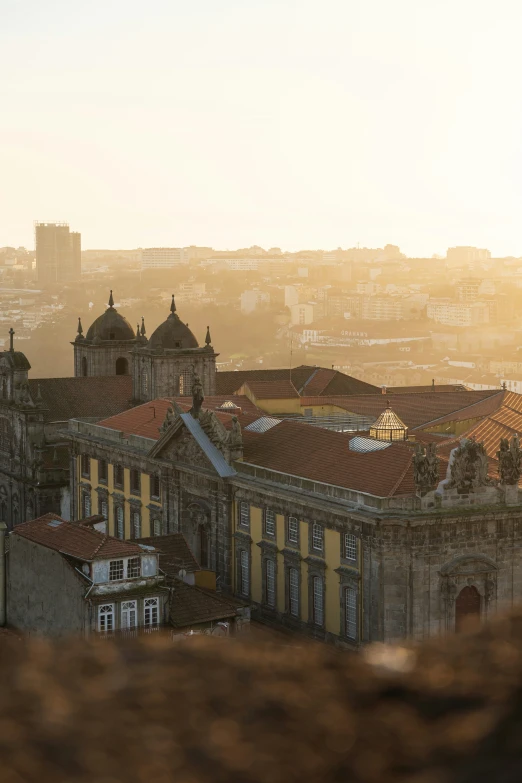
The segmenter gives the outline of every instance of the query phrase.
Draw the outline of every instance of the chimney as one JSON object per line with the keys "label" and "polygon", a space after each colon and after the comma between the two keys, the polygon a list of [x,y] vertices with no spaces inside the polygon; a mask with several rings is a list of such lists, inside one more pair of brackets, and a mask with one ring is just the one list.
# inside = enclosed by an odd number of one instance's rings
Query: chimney
{"label": "chimney", "polygon": [[436,388],[435,387],[435,379],[432,379],[432,389]]}
{"label": "chimney", "polygon": [[381,392],[384,396],[387,392],[387,388],[384,384],[381,388]]}
{"label": "chimney", "polygon": [[5,626],[6,622],[6,563],[5,542],[5,538],[7,527],[4,522],[0,522],[0,627]]}

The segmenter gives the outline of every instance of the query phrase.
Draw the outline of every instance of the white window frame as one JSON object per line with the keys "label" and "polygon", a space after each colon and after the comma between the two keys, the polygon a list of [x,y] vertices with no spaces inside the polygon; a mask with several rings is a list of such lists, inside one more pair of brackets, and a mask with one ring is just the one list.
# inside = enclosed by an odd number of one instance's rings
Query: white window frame
{"label": "white window frame", "polygon": [[346,560],[357,561],[357,538],[354,534],[350,533],[344,533],[344,557]]}
{"label": "white window frame", "polygon": [[274,510],[270,508],[265,508],[265,521],[264,519],[265,534],[275,538],[276,532],[276,514]]}
{"label": "white window frame", "polygon": [[241,501],[239,508],[239,522],[240,526],[246,529],[250,529],[250,504],[246,503],[245,501]]}
{"label": "white window frame", "polygon": [[346,635],[349,639],[356,640],[357,636],[357,592],[354,588],[348,587],[345,590],[345,629]]}
{"label": "white window frame", "polygon": [[299,573],[297,568],[290,567],[288,577],[289,581],[289,610],[291,615],[295,617],[299,617]]}
{"label": "white window frame", "polygon": [[131,630],[137,628],[138,624],[138,615],[137,602],[135,599],[130,601],[124,601],[121,603],[120,616],[120,628],[123,630]]}
{"label": "white window frame", "polygon": [[98,631],[102,633],[109,633],[114,631],[114,604],[105,604],[98,607]]}
{"label": "white window frame", "polygon": [[249,553],[245,550],[241,550],[240,555],[240,582],[241,594],[248,597],[250,590],[250,570]]}
{"label": "white window frame", "polygon": [[162,534],[161,525],[161,519],[157,517],[153,517],[153,530],[152,532],[153,536],[159,536]]}
{"label": "white window frame", "polygon": [[83,509],[82,507],[83,518],[87,518],[91,516],[92,507],[91,502],[91,495],[90,491],[85,491],[82,498],[83,502]]}
{"label": "white window frame", "polygon": [[324,585],[323,578],[319,576],[315,576],[313,579],[313,620],[315,625],[323,627],[324,623]]}
{"label": "white window frame", "polygon": [[274,608],[276,605],[276,569],[274,561],[268,558],[265,561],[265,576],[266,598],[266,602],[269,607]]}
{"label": "white window frame", "polygon": [[[121,558],[109,561],[109,580],[110,582],[123,580],[125,577],[125,560]],[[119,575],[110,577],[111,576],[111,572]],[[121,569],[119,564],[121,563]],[[121,572],[121,576],[118,574]]]}
{"label": "white window frame", "polygon": [[154,597],[152,598],[144,598],[144,626],[147,627],[155,626],[159,625],[159,597]]}
{"label": "white window frame", "polygon": [[[299,544],[299,522],[298,518],[293,516],[289,516],[287,522],[287,541],[290,543]],[[293,537],[291,533],[293,525],[295,528],[295,537]]]}
{"label": "white window frame", "polygon": [[[142,559],[140,555],[136,555],[136,556],[124,558],[115,558],[109,561],[109,582],[122,581],[128,579],[140,578],[142,574]],[[141,560],[140,561],[139,575],[129,575],[129,562],[131,563],[137,559]],[[122,563],[122,568],[117,571],[123,575],[111,579],[111,565],[121,563]]]}
{"label": "white window frame", "polygon": [[105,521],[108,521],[108,504],[107,500],[101,500],[100,505],[100,513],[103,517]]}
{"label": "white window frame", "polygon": [[312,549],[316,551],[323,551],[324,545],[324,530],[323,526],[317,523],[312,523]]}
{"label": "white window frame", "polygon": [[[126,578],[137,578],[141,576],[141,557],[137,556],[128,559],[126,565]],[[131,568],[138,573],[130,573]]]}

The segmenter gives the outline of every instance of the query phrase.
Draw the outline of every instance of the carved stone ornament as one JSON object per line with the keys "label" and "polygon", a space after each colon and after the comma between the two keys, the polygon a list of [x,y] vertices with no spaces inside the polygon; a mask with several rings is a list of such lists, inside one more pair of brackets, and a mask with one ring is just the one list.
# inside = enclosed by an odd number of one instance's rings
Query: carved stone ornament
{"label": "carved stone ornament", "polygon": [[428,491],[436,486],[439,480],[439,459],[436,453],[436,447],[435,443],[430,443],[425,447],[418,443],[415,448],[415,452],[412,458],[415,484],[417,489],[423,491]]}
{"label": "carved stone ornament", "polygon": [[200,413],[204,399],[203,385],[199,376],[195,371],[193,375],[192,391],[193,405],[192,404],[191,415],[195,418],[199,418]]}
{"label": "carved stone ornament", "polygon": [[182,462],[192,466],[205,467],[209,468],[209,462],[197,444],[189,433],[185,431],[173,445],[172,452],[169,453],[169,457],[175,461]]}
{"label": "carved stone ornament", "polygon": [[170,406],[167,411],[163,422],[160,427],[160,431],[163,433],[175,422],[177,417],[175,412],[172,406]]}
{"label": "carved stone ornament", "polygon": [[453,450],[450,459],[450,475],[449,488],[456,488],[461,492],[468,492],[478,487],[495,484],[493,480],[488,476],[488,459],[484,445],[471,438],[462,440],[459,446]]}
{"label": "carved stone ornament", "polygon": [[512,485],[517,485],[521,475],[521,455],[520,442],[516,433],[509,443],[508,438],[502,438],[500,442],[500,448],[497,454],[499,465],[499,475],[501,484]]}

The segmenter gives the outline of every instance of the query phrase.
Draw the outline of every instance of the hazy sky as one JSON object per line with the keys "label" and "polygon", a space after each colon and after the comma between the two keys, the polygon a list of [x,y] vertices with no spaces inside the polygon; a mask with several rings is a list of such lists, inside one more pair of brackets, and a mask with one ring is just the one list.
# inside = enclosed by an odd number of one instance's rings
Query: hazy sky
{"label": "hazy sky", "polygon": [[495,255],[522,255],[522,2],[515,0],[166,0],[0,0],[0,244],[33,246],[33,220],[65,220],[82,233],[84,248],[201,244],[227,249],[255,244],[293,249],[399,244],[409,255],[430,255],[458,243],[490,248]]}

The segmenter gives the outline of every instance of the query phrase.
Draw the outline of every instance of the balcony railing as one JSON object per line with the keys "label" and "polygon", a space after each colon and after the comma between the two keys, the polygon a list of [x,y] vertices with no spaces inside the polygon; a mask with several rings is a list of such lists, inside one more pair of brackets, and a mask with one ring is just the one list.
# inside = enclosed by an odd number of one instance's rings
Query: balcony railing
{"label": "balcony railing", "polygon": [[157,624],[155,625],[141,626],[132,628],[118,629],[108,632],[99,632],[96,634],[98,638],[105,640],[112,639],[119,639],[136,638],[140,636],[160,632],[163,626]]}

